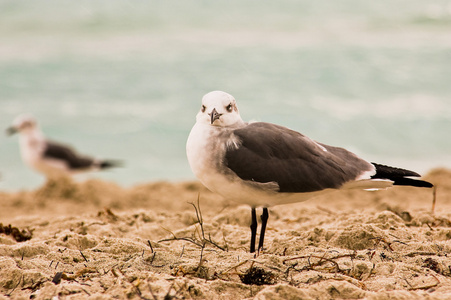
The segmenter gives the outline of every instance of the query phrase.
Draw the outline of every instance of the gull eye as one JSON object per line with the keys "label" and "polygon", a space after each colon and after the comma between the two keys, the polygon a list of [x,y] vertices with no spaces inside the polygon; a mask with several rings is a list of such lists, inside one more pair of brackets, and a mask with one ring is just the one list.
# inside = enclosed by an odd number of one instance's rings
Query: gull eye
{"label": "gull eye", "polygon": [[229,104],[226,108],[228,112],[232,112],[233,109],[232,104]]}
{"label": "gull eye", "polygon": [[202,113],[205,112],[206,108],[206,106],[204,105],[202,105],[201,110]]}

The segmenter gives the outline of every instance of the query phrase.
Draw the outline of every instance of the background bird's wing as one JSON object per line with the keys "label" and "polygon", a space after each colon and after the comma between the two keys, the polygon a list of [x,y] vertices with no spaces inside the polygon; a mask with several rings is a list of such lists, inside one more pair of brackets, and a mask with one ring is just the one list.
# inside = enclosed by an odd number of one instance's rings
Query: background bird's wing
{"label": "background bird's wing", "polygon": [[44,157],[62,160],[66,162],[68,166],[72,169],[81,169],[90,167],[95,162],[92,158],[84,156],[78,154],[71,148],[65,145],[50,141],[48,141],[46,148],[44,152]]}

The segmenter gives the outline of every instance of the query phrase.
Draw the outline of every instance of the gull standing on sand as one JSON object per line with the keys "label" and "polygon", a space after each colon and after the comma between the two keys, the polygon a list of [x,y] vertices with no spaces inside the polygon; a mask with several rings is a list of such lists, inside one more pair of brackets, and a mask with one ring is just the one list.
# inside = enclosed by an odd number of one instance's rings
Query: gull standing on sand
{"label": "gull standing on sand", "polygon": [[12,126],[7,129],[7,133],[10,135],[17,133],[21,134],[19,139],[21,155],[24,162],[30,167],[43,174],[48,178],[55,178],[60,176],[71,175],[78,172],[104,169],[119,166],[119,162],[112,160],[100,160],[96,159],[76,153],[71,147],[52,141],[46,140],[43,134],[39,128],[36,120],[33,116],[26,114],[18,116],[14,121]]}
{"label": "gull standing on sand", "polygon": [[257,251],[262,250],[268,215],[268,207],[281,204],[300,202],[327,192],[340,189],[357,189],[372,190],[383,189],[396,185],[404,185],[431,188],[432,183],[408,177],[420,177],[416,172],[369,162],[342,148],[326,145],[315,141],[302,134],[282,126],[263,122],[245,123],[240,116],[234,96],[221,91],[213,91],[203,96],[201,108],[196,117],[196,122],[189,135],[186,147],[188,160],[193,172],[208,189],[236,202],[250,205],[252,215],[250,252],[255,252],[255,246],[257,226],[256,207],[263,207],[261,231]]}

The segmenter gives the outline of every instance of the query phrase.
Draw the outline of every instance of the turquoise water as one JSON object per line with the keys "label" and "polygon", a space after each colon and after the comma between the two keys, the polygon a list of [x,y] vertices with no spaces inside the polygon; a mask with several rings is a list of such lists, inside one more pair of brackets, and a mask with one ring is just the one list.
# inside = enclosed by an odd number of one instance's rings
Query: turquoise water
{"label": "turquoise water", "polygon": [[[212,90],[224,90],[235,96],[243,119],[274,122],[302,132],[321,142],[347,148],[370,160],[425,172],[436,166],[451,167],[451,1],[341,1],[334,3],[327,1],[106,1],[0,1],[0,128],[8,127],[16,115],[25,112],[34,113],[47,137],[74,145],[80,152],[106,158],[124,159],[126,167],[106,172],[89,174],[88,178],[102,178],[126,186],[156,180],[181,180],[194,179],[185,157],[185,143],[204,94]],[[25,167],[19,156],[17,138],[0,135],[0,190],[32,189],[42,184],[44,178]]]}

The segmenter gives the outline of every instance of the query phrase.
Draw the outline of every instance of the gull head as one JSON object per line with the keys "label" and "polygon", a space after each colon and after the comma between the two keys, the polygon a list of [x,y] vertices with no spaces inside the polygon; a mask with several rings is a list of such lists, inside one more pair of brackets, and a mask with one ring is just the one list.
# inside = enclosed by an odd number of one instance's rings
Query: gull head
{"label": "gull head", "polygon": [[17,116],[13,122],[12,126],[11,126],[6,130],[8,135],[12,135],[16,133],[25,133],[30,132],[36,129],[37,127],[37,122],[35,118],[32,115],[28,114],[23,114],[18,116]]}
{"label": "gull head", "polygon": [[203,96],[201,108],[199,112],[196,117],[198,123],[221,127],[231,127],[243,123],[236,104],[236,101],[233,96],[227,93],[220,91],[213,91]]}

